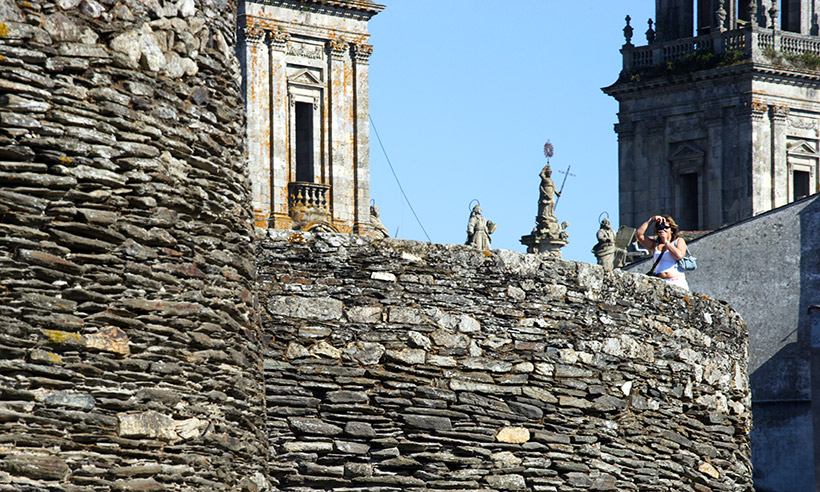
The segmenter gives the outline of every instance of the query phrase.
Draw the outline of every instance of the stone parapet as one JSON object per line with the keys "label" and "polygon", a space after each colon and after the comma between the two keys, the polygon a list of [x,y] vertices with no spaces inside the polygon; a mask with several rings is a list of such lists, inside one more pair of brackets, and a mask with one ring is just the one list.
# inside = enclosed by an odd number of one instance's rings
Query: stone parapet
{"label": "stone parapet", "polygon": [[748,433],[751,425],[745,324],[731,308],[710,298],[667,286],[663,281],[594,266],[505,251],[482,252],[465,246],[436,245],[400,240],[371,240],[362,236],[270,230],[258,246],[258,289],[266,335],[265,372],[272,476],[280,489],[304,492],[337,489],[361,491],[428,490],[666,490],[671,491],[752,490]]}
{"label": "stone parapet", "polygon": [[266,454],[259,332],[255,329],[249,188],[244,158],[244,116],[234,49],[236,3],[213,0],[99,2],[92,0],[0,0],[0,319],[0,490],[256,490],[266,485]]}

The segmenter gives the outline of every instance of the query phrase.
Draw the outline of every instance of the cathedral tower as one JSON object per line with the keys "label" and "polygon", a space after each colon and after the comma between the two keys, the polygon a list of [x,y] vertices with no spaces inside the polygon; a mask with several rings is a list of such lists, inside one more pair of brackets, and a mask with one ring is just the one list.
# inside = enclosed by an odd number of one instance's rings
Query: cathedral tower
{"label": "cathedral tower", "polygon": [[253,190],[253,207],[257,227],[366,233],[369,229],[369,131],[368,60],[373,48],[368,43],[367,21],[385,7],[366,0],[248,0],[240,2],[238,54],[242,68],[243,90],[247,112],[248,159]]}
{"label": "cathedral tower", "polygon": [[619,120],[615,127],[619,140],[619,191],[620,223],[636,225],[655,213],[671,213],[686,230],[714,229],[769,210],[818,191],[818,174],[820,127],[820,38],[818,34],[818,0],[739,0],[656,0],[656,23],[650,19],[646,46],[634,46],[631,41],[633,29],[627,16],[622,70],[618,80],[603,91],[619,100]]}

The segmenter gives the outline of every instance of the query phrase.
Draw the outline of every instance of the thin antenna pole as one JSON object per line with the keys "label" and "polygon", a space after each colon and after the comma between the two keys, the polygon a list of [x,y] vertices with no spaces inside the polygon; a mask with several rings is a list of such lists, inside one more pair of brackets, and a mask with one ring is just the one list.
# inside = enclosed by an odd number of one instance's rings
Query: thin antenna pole
{"label": "thin antenna pole", "polygon": [[[406,194],[393,167],[391,162],[387,154],[372,117],[372,115],[369,115],[370,122],[382,150],[392,173],[405,200],[428,241],[428,242],[432,243],[432,241],[427,233]],[[398,228],[396,232],[398,234]]]}

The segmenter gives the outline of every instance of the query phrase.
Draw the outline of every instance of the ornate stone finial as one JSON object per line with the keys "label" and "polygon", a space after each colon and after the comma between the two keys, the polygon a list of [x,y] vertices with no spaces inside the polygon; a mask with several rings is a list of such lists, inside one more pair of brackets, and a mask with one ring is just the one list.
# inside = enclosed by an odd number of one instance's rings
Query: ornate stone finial
{"label": "ornate stone finial", "polygon": [[624,36],[626,41],[625,45],[631,45],[631,39],[633,35],[633,29],[630,24],[631,18],[628,14],[625,18],[626,24],[627,25],[623,28]]}
{"label": "ornate stone finial", "polygon": [[725,24],[727,14],[723,6],[723,2],[720,2],[718,7],[715,12],[717,27],[720,32],[726,31]]}
{"label": "ornate stone finial", "polygon": [[648,24],[649,28],[646,32],[646,36],[647,42],[651,44],[653,42],[654,42],[656,36],[656,32],[653,28],[653,21],[650,17],[650,19],[648,19]]}
{"label": "ornate stone finial", "polygon": [[758,25],[757,16],[757,0],[751,0],[748,5],[749,17],[751,25],[756,26]]}
{"label": "ornate stone finial", "polygon": [[488,221],[483,215],[479,204],[476,204],[472,209],[468,224],[466,245],[474,247],[484,251],[489,251],[491,248],[491,242],[490,235],[496,230],[497,225],[491,221]]}
{"label": "ornate stone finial", "polygon": [[771,21],[772,29],[777,29],[777,24],[779,13],[779,11],[775,5],[773,5],[768,11]]}

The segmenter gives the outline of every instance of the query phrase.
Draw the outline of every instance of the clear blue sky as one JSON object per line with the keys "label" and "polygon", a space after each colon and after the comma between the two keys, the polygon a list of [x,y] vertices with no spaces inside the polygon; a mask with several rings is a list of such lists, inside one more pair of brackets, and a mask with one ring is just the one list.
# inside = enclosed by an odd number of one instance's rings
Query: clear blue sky
{"label": "clear blue sky", "polygon": [[[633,45],[646,45],[647,18],[654,17],[654,0],[563,2],[552,0],[520,0],[512,3],[483,0],[383,0],[387,7],[368,24],[374,51],[370,61],[370,112],[396,173],[432,242],[464,244],[471,199],[479,200],[485,216],[500,225],[492,237],[493,248],[525,251],[519,240],[534,228],[541,168],[546,164],[542,146],[549,139],[556,149],[551,162],[553,177],[559,187],[564,175],[556,171],[573,167],[555,212],[559,221],[569,221],[570,243],[562,249],[564,259],[596,263],[592,250],[601,212],[608,211],[614,227],[618,228],[617,175],[617,138],[612,126],[617,120],[617,102],[599,90],[615,81],[621,69],[624,19],[629,13],[635,31]],[[392,237],[427,241],[401,194],[371,127],[371,194]]]}

